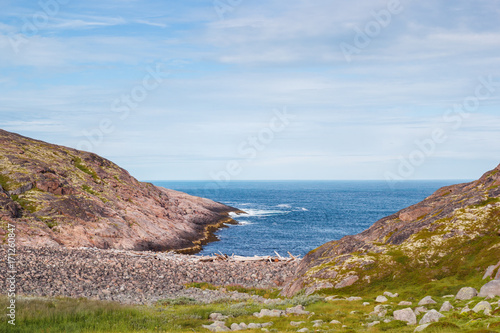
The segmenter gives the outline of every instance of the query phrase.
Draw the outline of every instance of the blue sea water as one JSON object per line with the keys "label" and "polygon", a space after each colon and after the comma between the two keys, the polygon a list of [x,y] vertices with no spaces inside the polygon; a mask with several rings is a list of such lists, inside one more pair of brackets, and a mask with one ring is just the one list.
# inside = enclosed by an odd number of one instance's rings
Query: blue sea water
{"label": "blue sea water", "polygon": [[274,250],[286,257],[289,250],[293,255],[303,256],[311,250],[331,240],[338,240],[344,236],[358,233],[366,229],[379,219],[392,214],[404,208],[421,201],[441,187],[462,182],[446,180],[447,181],[406,181],[397,183],[393,190],[385,181],[233,181],[216,190],[206,190],[215,184],[205,181],[152,181],[156,185],[184,192],[193,195],[206,197],[242,210],[247,214],[232,216],[239,223],[222,229],[216,233],[220,241],[208,243],[200,254],[206,255],[218,252],[248,256],[259,255],[275,255]]}

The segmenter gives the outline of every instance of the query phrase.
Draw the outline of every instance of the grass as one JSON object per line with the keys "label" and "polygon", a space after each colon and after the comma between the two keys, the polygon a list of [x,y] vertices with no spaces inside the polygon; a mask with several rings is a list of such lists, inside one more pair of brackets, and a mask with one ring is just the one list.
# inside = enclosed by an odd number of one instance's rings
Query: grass
{"label": "grass", "polygon": [[91,176],[96,181],[100,180],[99,179],[99,177],[95,171],[85,165],[80,157],[74,157],[73,160],[75,167],[87,174]]}

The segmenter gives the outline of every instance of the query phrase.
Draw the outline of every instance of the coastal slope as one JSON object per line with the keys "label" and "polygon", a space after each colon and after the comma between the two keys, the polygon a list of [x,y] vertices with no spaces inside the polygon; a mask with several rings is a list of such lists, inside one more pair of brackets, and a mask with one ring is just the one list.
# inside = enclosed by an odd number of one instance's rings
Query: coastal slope
{"label": "coastal slope", "polygon": [[337,241],[331,241],[308,253],[303,259],[297,271],[295,278],[286,285],[281,294],[291,296],[304,289],[307,295],[322,289],[328,289],[332,292],[353,291],[377,285],[382,289],[390,283],[411,283],[415,285],[423,284],[452,276],[462,279],[498,262],[500,247],[500,166],[485,174],[477,181],[445,187],[440,189],[423,201],[376,222],[370,228],[359,234],[345,237]]}
{"label": "coastal slope", "polygon": [[16,224],[18,245],[40,246],[88,247],[140,250],[183,250],[193,252],[201,249],[201,245],[214,238],[211,232],[230,220],[228,213],[237,209],[210,200],[163,188],[137,181],[125,170],[110,161],[95,154],[47,143],[0,130],[0,236],[5,237],[8,223]]}

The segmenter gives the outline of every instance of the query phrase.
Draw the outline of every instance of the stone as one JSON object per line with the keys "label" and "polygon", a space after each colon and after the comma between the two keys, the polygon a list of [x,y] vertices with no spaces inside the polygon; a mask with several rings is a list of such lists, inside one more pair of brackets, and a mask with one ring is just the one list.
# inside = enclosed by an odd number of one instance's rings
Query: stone
{"label": "stone", "polygon": [[225,322],[221,321],[216,321],[210,325],[201,325],[205,328],[213,332],[221,332],[230,331],[230,327],[229,329],[226,325],[225,327]]}
{"label": "stone", "polygon": [[487,283],[481,288],[479,293],[479,297],[494,296],[500,296],[500,280],[494,280]]}
{"label": "stone", "polygon": [[292,326],[299,326],[305,323],[304,321],[300,321],[296,322],[297,321],[291,321],[290,324]]}
{"label": "stone", "polygon": [[299,330],[296,332],[304,333],[309,332],[309,329],[307,328],[303,328]]}
{"label": "stone", "polygon": [[252,314],[256,317],[261,318],[266,316],[273,317],[278,317],[285,316],[286,314],[284,310],[270,309],[272,310],[266,309],[261,309],[260,313],[256,313]]}
{"label": "stone", "polygon": [[321,325],[325,322],[323,320],[315,320],[311,322],[314,324],[319,324]]}
{"label": "stone", "polygon": [[402,301],[397,304],[400,306],[411,306],[412,304],[412,302],[406,301]]}
{"label": "stone", "polygon": [[363,306],[367,306],[371,304],[368,302],[363,302]]}
{"label": "stone", "polygon": [[434,322],[438,322],[440,318],[444,317],[444,315],[433,309],[432,309],[425,314],[420,321],[419,324],[420,325],[426,324]]}
{"label": "stone", "polygon": [[460,313],[467,313],[471,311],[471,310],[468,306],[467,304],[461,311]]}
{"label": "stone", "polygon": [[306,288],[305,293],[307,295],[309,295],[319,290],[324,289],[328,289],[333,288],[333,284],[332,284],[329,282],[323,282],[319,283],[315,283],[312,285]]}
{"label": "stone", "polygon": [[407,309],[398,310],[394,311],[393,315],[395,320],[405,321],[406,322],[411,325],[415,325],[417,322],[417,318],[415,314],[411,308],[405,308]]}
{"label": "stone", "polygon": [[476,289],[471,287],[464,287],[463,289],[462,287],[455,297],[455,299],[460,300],[469,300],[478,295],[478,293]]}
{"label": "stone", "polygon": [[249,323],[247,326],[248,329],[257,329],[262,328],[262,324],[256,323]]}
{"label": "stone", "polygon": [[377,296],[377,299],[376,297],[375,302],[379,303],[383,303],[388,301],[388,299],[384,296]]}
{"label": "stone", "polygon": [[337,296],[329,296],[324,299],[327,301],[342,301],[345,300],[341,298],[337,298]]}
{"label": "stone", "polygon": [[387,309],[388,306],[386,305],[377,305],[376,307],[375,305],[374,311],[370,314],[376,315],[380,317],[382,317],[386,316],[388,310]]}
{"label": "stone", "polygon": [[420,306],[433,304],[437,304],[437,302],[433,300],[431,296],[427,296],[423,298],[418,304]]}
{"label": "stone", "polygon": [[483,311],[485,314],[489,314],[491,312],[492,308],[490,303],[486,301],[481,301],[471,310],[476,313]]}
{"label": "stone", "polygon": [[301,305],[297,305],[297,306],[289,308],[288,307],[285,311],[286,314],[305,315],[311,314],[310,313],[309,311],[305,311],[303,306]]}
{"label": "stone", "polygon": [[441,307],[439,311],[440,312],[447,312],[453,310],[454,308],[449,301],[445,301]]}
{"label": "stone", "polygon": [[430,323],[428,324],[420,325],[415,328],[414,332],[420,332],[425,330],[430,324]]}
{"label": "stone", "polygon": [[415,315],[418,316],[419,314],[427,312],[429,310],[425,307],[421,306],[414,309],[414,311]]}
{"label": "stone", "polygon": [[363,299],[360,297],[350,297],[345,300],[352,302],[350,301],[360,301]]}
{"label": "stone", "polygon": [[391,298],[395,298],[399,296],[399,294],[398,293],[394,293],[394,294],[390,292],[386,291],[385,293],[384,291],[384,295]]}
{"label": "stone", "polygon": [[264,327],[268,327],[273,325],[273,322],[265,322],[267,323],[262,323],[261,325],[264,329]]}
{"label": "stone", "polygon": [[380,324],[380,321],[374,321],[372,322],[367,324],[367,327],[372,327],[376,325]]}
{"label": "stone", "polygon": [[235,323],[231,324],[231,328],[230,326],[231,331],[239,331],[243,329],[239,324]]}
{"label": "stone", "polygon": [[385,318],[383,322],[385,323],[389,323],[393,321],[391,319],[387,318],[386,320]]}
{"label": "stone", "polygon": [[340,282],[335,285],[336,290],[337,289],[340,289],[345,287],[350,286],[356,282],[360,278],[356,275],[352,275],[347,277]]}
{"label": "stone", "polygon": [[340,324],[341,326],[341,322],[337,320],[333,320],[329,322],[331,323],[329,324],[338,325]]}
{"label": "stone", "polygon": [[217,321],[223,321],[229,318],[227,317],[229,316],[225,316],[220,313],[211,313],[209,317],[210,320]]}

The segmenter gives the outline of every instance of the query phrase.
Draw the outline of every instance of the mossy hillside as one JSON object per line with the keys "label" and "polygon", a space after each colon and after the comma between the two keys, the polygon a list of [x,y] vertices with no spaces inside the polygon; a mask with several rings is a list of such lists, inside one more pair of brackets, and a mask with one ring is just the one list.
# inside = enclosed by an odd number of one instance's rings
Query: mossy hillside
{"label": "mossy hillside", "polygon": [[[498,262],[498,255],[500,248],[500,238],[497,233],[500,219],[500,207],[490,204],[481,208],[473,207],[457,210],[452,218],[438,220],[429,228],[412,235],[408,241],[399,246],[377,244],[378,252],[353,253],[338,257],[323,264],[312,268],[306,274],[309,284],[317,284],[324,282],[337,283],[346,277],[352,275],[358,276],[361,280],[352,286],[341,289],[333,289],[319,291],[334,294],[349,294],[361,290],[378,292],[393,287],[408,287],[409,292],[416,286],[425,285],[434,280],[443,281],[443,286],[436,285],[436,291],[438,295],[445,294],[463,286],[462,282],[482,271],[488,266]],[[336,279],[323,279],[316,277],[317,273],[326,270],[338,272]],[[476,287],[480,286],[481,280],[473,279]],[[445,285],[454,286],[449,288]]]}

